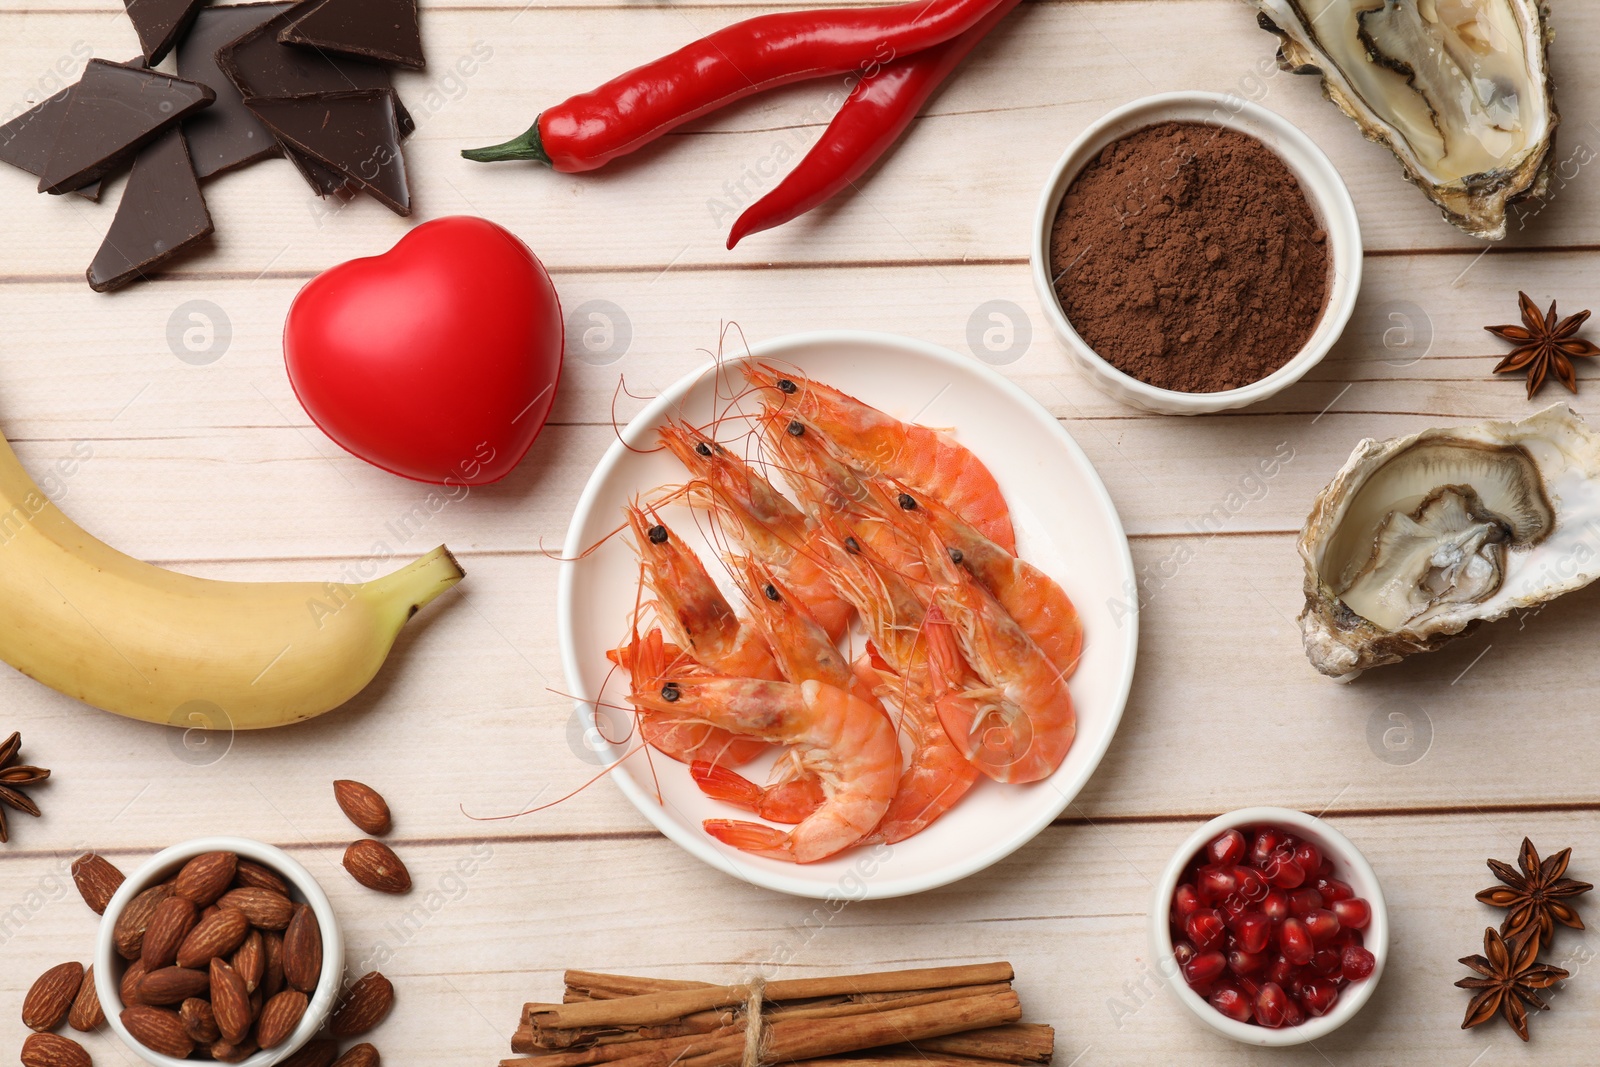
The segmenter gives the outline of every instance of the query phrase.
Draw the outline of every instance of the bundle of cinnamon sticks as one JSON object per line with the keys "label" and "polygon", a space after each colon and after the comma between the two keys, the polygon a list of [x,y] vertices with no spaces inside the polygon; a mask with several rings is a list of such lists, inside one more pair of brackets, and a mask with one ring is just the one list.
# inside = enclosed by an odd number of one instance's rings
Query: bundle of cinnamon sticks
{"label": "bundle of cinnamon sticks", "polygon": [[566,971],[563,1003],[527,1003],[511,1046],[518,1055],[501,1061],[501,1067],[772,1067],[781,1063],[813,1067],[913,1067],[994,1067],[1050,1063],[1055,1035],[1051,1026],[1023,1023],[1010,963],[993,963],[830,977],[748,982],[730,985]]}

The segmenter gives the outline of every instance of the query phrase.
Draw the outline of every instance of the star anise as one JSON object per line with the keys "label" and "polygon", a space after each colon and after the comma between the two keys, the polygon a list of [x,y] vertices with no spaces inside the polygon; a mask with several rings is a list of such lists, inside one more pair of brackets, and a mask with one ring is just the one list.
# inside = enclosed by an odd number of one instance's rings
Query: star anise
{"label": "star anise", "polygon": [[1505,862],[1491,859],[1487,861],[1489,868],[1504,885],[1491,887],[1476,894],[1477,901],[1510,910],[1500,928],[1506,937],[1519,937],[1525,933],[1532,933],[1541,945],[1549,945],[1553,937],[1553,924],[1557,922],[1574,929],[1584,929],[1584,923],[1573,906],[1563,902],[1593,890],[1592,884],[1563,877],[1569,863],[1571,848],[1565,849],[1542,861],[1530,840],[1524,837],[1518,860],[1520,873]]}
{"label": "star anise", "polygon": [[37,806],[21,791],[26,787],[42,782],[50,776],[50,770],[26,765],[13,765],[21,745],[20,734],[15,732],[0,745],[0,844],[9,841],[9,831],[5,812],[6,806],[38,817],[40,812]]}
{"label": "star anise", "polygon": [[1494,373],[1527,372],[1527,396],[1531,399],[1551,373],[1573,393],[1577,393],[1577,382],[1571,358],[1600,355],[1600,347],[1574,336],[1591,315],[1590,311],[1586,310],[1558,322],[1555,301],[1551,304],[1548,314],[1543,314],[1526,293],[1519,292],[1519,302],[1523,324],[1484,327],[1488,332],[1517,345],[1494,369]]}
{"label": "star anise", "polygon": [[1455,986],[1478,991],[1470,1001],[1461,1029],[1477,1026],[1491,1020],[1498,1010],[1521,1039],[1528,1042],[1527,1009],[1546,1010],[1550,1006],[1535,993],[1569,977],[1567,970],[1535,962],[1540,945],[1534,936],[1507,939],[1492,928],[1486,928],[1484,938],[1484,954],[1465,957],[1459,961],[1485,977],[1460,979]]}

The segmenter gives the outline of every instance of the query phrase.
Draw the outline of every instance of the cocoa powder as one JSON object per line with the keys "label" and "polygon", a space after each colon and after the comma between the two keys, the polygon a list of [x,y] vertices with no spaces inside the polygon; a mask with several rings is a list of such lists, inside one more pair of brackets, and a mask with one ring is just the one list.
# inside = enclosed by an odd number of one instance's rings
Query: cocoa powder
{"label": "cocoa powder", "polygon": [[1104,359],[1127,374],[1160,388],[1190,392],[1214,392],[1241,387],[1269,375],[1295,356],[1312,334],[1327,302],[1330,270],[1326,238],[1296,177],[1270,148],[1237,130],[1207,124],[1170,122],[1146,127],[1109,145],[1077,176],[1064,197],[1052,230],[1051,256],[1056,295],[1076,332]]}

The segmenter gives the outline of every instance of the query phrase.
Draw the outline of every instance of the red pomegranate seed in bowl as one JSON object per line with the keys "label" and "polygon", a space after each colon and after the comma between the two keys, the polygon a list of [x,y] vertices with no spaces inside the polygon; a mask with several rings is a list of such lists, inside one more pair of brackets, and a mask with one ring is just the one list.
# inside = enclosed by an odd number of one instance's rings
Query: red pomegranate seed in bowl
{"label": "red pomegranate seed in bowl", "polygon": [[1289,1016],[1290,998],[1283,988],[1271,981],[1261,987],[1254,1006],[1254,1016],[1259,1025],[1271,1028],[1277,1028],[1285,1025]]}
{"label": "red pomegranate seed in bowl", "polygon": [[1342,927],[1357,930],[1364,930],[1371,921],[1371,907],[1365,900],[1358,898],[1350,898],[1333,902],[1332,909]]}
{"label": "red pomegranate seed in bowl", "polygon": [[1302,966],[1310,963],[1315,951],[1311,936],[1305,924],[1301,920],[1290,917],[1279,926],[1278,933],[1279,946],[1284,957],[1295,966]]}
{"label": "red pomegranate seed in bowl", "polygon": [[1362,980],[1370,976],[1375,968],[1376,960],[1372,952],[1363,947],[1351,945],[1344,948],[1342,956],[1342,975],[1345,980],[1353,982]]}
{"label": "red pomegranate seed in bowl", "polygon": [[1339,987],[1335,982],[1327,979],[1319,979],[1307,983],[1300,995],[1299,999],[1306,1012],[1313,1017],[1321,1017],[1334,1007],[1339,997]]}
{"label": "red pomegranate seed in bowl", "polygon": [[1253,1009],[1251,998],[1239,989],[1231,987],[1222,987],[1213,990],[1209,1000],[1212,1007],[1225,1016],[1239,1022],[1246,1022],[1252,1017]]}
{"label": "red pomegranate seed in bowl", "polygon": [[1310,912],[1301,920],[1315,945],[1320,946],[1333,942],[1340,932],[1341,924],[1334,912],[1324,909],[1317,909]]}
{"label": "red pomegranate seed in bowl", "polygon": [[1313,888],[1300,888],[1288,893],[1288,906],[1290,914],[1298,918],[1303,918],[1311,912],[1324,907],[1324,900],[1321,894]]}
{"label": "red pomegranate seed in bowl", "polygon": [[1235,829],[1230,829],[1211,841],[1207,848],[1207,853],[1212,864],[1221,865],[1235,865],[1245,856],[1246,844],[1243,834]]}

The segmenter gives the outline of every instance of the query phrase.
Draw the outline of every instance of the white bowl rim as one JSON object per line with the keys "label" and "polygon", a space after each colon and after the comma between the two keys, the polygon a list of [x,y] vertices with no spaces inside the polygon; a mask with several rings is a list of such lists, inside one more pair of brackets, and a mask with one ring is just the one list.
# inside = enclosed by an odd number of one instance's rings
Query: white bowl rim
{"label": "white bowl rim", "polygon": [[[129,963],[116,952],[113,936],[114,925],[131,899],[188,860],[208,852],[225,851],[268,867],[283,876],[304,898],[318,921],[323,942],[323,960],[317,988],[293,1034],[276,1048],[258,1051],[240,1062],[238,1067],[270,1067],[287,1058],[308,1042],[328,1017],[340,992],[344,963],[343,938],[332,905],[314,876],[279,847],[235,836],[212,836],[186,841],[162,850],[125,879],[105,908],[98,931],[95,954],[95,989],[101,1003],[109,1009],[122,1003],[117,975]],[[110,1028],[129,1049],[154,1067],[193,1067],[195,1060],[174,1058],[142,1046],[124,1027],[118,1011],[106,1010],[105,1015]]]}
{"label": "white bowl rim", "polygon": [[[1232,94],[1195,90],[1151,94],[1120,106],[1102,116],[1076,137],[1053,165],[1036,209],[1030,259],[1037,293],[1044,313],[1058,333],[1099,371],[1125,389],[1145,399],[1153,410],[1170,413],[1202,414],[1252,405],[1294,384],[1323,359],[1340,338],[1354,312],[1361,288],[1364,251],[1358,213],[1342,176],[1327,155],[1304,131],[1276,112]],[[1299,182],[1307,199],[1327,227],[1331,247],[1335,225],[1344,227],[1350,244],[1343,261],[1330,252],[1330,270],[1346,278],[1343,299],[1336,302],[1332,285],[1321,323],[1332,324],[1320,341],[1314,336],[1291,360],[1265,377],[1235,389],[1200,393],[1160,388],[1125,373],[1100,356],[1077,333],[1055,295],[1049,272],[1049,239],[1060,201],[1088,159],[1082,160],[1069,177],[1066,172],[1072,160],[1110,128],[1149,111],[1149,126],[1173,118],[1162,114],[1177,105],[1211,104],[1218,124],[1255,136],[1241,118],[1268,128],[1328,180],[1328,196]],[[1299,169],[1275,145],[1262,141],[1293,171]]]}
{"label": "white bowl rim", "polygon": [[[632,419],[596,465],[573,512],[563,550],[565,560],[558,579],[557,619],[564,673],[574,691],[580,676],[578,653],[568,624],[574,609],[576,559],[583,553],[582,531],[597,503],[603,478],[631,444],[636,444],[706,376],[750,360],[781,357],[786,350],[813,345],[884,345],[912,351],[936,362],[976,372],[1023,409],[1049,422],[1064,449],[1082,466],[1095,502],[1119,538],[1120,552],[1114,563],[1129,581],[1134,578],[1131,550],[1118,512],[1095,467],[1065,428],[1027,392],[985,364],[929,342],[887,332],[840,329],[782,335],[750,346],[747,355],[710,361],[671,384]],[[1060,804],[1044,806],[1032,822],[998,838],[991,846],[929,874],[892,880],[870,879],[860,899],[885,899],[918,893],[959,881],[1004,859],[1032,839],[1064,811],[1096,771],[1118,729],[1131,688],[1137,659],[1139,610],[1131,604],[1121,634],[1124,664],[1109,711],[1108,728],[1070,789],[1057,789]],[[799,897],[827,899],[833,887],[772,871],[730,864],[706,835],[690,831],[666,815],[629,775],[611,774],[612,780],[659,832],[708,865],[752,884]],[[589,701],[576,700],[580,715],[594,713]]]}
{"label": "white bowl rim", "polygon": [[[1299,810],[1266,806],[1242,808],[1218,816],[1192,832],[1169,860],[1155,886],[1150,913],[1150,934],[1153,962],[1184,1006],[1198,1019],[1228,1037],[1245,1044],[1269,1047],[1284,1047],[1314,1041],[1329,1034],[1353,1018],[1369,1000],[1384,972],[1390,935],[1386,901],[1375,872],[1360,850],[1344,835],[1324,820]],[[1187,985],[1175,963],[1168,919],[1173,896],[1183,869],[1208,841],[1224,831],[1252,824],[1277,825],[1311,839],[1333,857],[1341,877],[1371,906],[1372,916],[1362,943],[1376,958],[1371,976],[1345,987],[1332,1011],[1294,1027],[1275,1029],[1235,1021],[1221,1014]]]}

